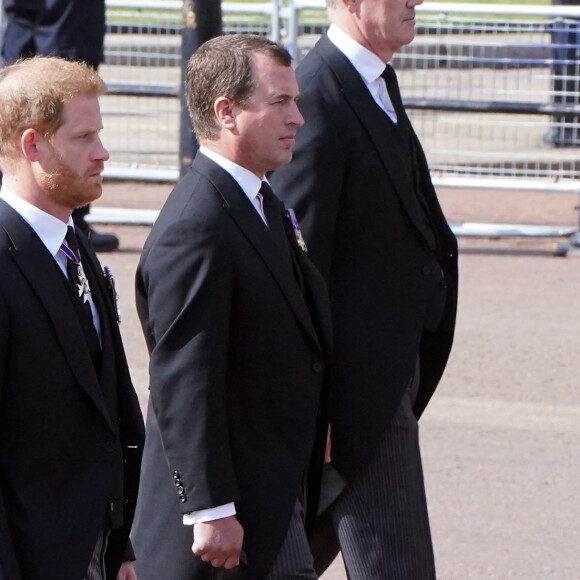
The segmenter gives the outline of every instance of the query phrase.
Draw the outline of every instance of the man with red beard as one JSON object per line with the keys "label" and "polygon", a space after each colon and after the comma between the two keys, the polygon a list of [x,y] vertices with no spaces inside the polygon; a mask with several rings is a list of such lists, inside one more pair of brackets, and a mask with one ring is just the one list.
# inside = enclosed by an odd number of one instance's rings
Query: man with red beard
{"label": "man with red beard", "polygon": [[[88,2],[84,0],[3,0],[5,26],[1,47],[4,64],[12,64],[19,59],[34,56],[57,56],[71,60],[84,62],[96,70],[104,60],[104,42],[106,27],[106,13],[105,0],[92,0]],[[81,229],[97,252],[115,251],[119,245],[118,237],[110,233],[95,231],[86,219],[90,211],[90,204],[74,209],[72,216],[77,229]]]}
{"label": "man with red beard", "polygon": [[0,432],[0,577],[15,580],[135,580],[129,534],[133,518],[143,441],[143,422],[121,342],[115,307],[115,293],[109,270],[104,274],[84,234],[75,230],[71,215],[73,209],[98,199],[102,192],[102,171],[109,154],[99,139],[102,124],[98,98],[105,90],[104,82],[91,67],[57,58],[37,57],[7,67],[0,72],[0,163],[4,176],[0,197]]}

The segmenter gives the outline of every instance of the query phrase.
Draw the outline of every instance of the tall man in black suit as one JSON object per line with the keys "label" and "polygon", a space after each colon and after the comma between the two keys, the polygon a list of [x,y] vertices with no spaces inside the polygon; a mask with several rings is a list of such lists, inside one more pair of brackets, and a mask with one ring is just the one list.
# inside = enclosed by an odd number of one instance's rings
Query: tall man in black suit
{"label": "tall man in black suit", "polygon": [[[105,0],[4,0],[3,5],[6,17],[6,24],[3,36],[2,53],[5,64],[11,64],[20,58],[26,58],[37,55],[54,56],[86,62],[96,70],[104,58],[104,42],[106,22],[105,15]],[[85,233],[96,251],[115,251],[120,243],[114,234],[96,232],[85,220],[90,210],[90,206],[86,205],[73,211],[73,218],[76,227]]]}
{"label": "tall man in black suit", "polygon": [[137,273],[137,306],[150,352],[150,396],[141,490],[132,540],[139,555],[137,570],[141,580],[264,579],[316,578],[301,516],[300,485],[312,449],[330,337],[330,316],[324,282],[299,245],[300,233],[290,211],[286,216],[263,176],[290,161],[297,127],[304,123],[296,104],[298,88],[287,50],[264,38],[250,34],[217,37],[200,46],[189,62],[186,83],[189,109],[200,148],[189,171],[170,195],[146,242]]}
{"label": "tall man in black suit", "polygon": [[387,64],[399,47],[412,41],[415,31],[414,8],[422,0],[327,0],[332,26],[298,67],[297,76],[301,93],[300,106],[306,125],[299,131],[293,162],[273,175],[273,185],[287,205],[293,206],[302,225],[310,256],[328,281],[334,327],[334,361],[330,374],[331,404],[331,442],[322,493],[327,508],[319,520],[321,537],[314,535],[312,543],[321,570],[336,552],[329,549],[331,537],[340,545],[350,579],[428,580],[436,577],[419,448],[417,421],[439,382],[451,349],[456,313],[457,245],[439,206],[421,146],[411,126],[401,102],[394,70]]}
{"label": "tall man in black suit", "polygon": [[108,282],[86,238],[74,228],[71,215],[74,208],[99,198],[102,190],[101,172],[108,155],[98,136],[102,127],[98,96],[104,92],[104,84],[96,72],[85,65],[55,58],[37,57],[0,70],[0,163],[4,174],[0,204],[0,578],[10,580],[135,580],[129,534],[135,506],[144,432],[142,416],[130,378],[115,313],[112,280]]}

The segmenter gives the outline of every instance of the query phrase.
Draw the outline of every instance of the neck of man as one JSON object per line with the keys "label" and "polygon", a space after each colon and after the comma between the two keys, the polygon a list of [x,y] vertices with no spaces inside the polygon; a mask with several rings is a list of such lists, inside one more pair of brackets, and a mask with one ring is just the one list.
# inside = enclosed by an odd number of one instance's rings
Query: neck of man
{"label": "neck of man", "polygon": [[370,43],[367,39],[360,25],[360,20],[356,11],[351,12],[346,8],[338,8],[328,13],[330,21],[341,29],[345,33],[362,46],[375,54],[385,63],[391,62],[394,52],[379,53]]}
{"label": "neck of man", "polygon": [[55,203],[41,188],[32,174],[29,175],[23,172],[13,172],[9,170],[2,175],[2,186],[7,188],[10,192],[19,197],[28,203],[66,223],[67,223],[72,212],[71,208],[65,208]]}
{"label": "neck of man", "polygon": [[261,179],[265,178],[265,173],[249,167],[243,162],[239,158],[237,154],[237,149],[234,145],[223,140],[215,140],[211,141],[205,141],[200,143],[206,148],[232,162],[255,174]]}

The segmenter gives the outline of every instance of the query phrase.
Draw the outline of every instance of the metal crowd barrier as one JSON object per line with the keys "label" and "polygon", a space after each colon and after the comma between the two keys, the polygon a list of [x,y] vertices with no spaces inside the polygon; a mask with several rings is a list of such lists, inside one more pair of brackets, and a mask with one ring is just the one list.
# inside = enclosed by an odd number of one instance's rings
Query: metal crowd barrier
{"label": "metal crowd barrier", "polygon": [[[580,43],[580,7],[461,4],[430,2],[417,6],[417,35],[414,42],[396,54],[393,63],[398,72],[402,95],[415,127],[425,147],[432,170],[437,177],[449,177],[453,183],[459,178],[498,178],[503,188],[506,180],[546,181],[550,188],[555,184],[565,189],[576,186],[563,181],[576,181],[580,176],[580,82],[579,65]],[[323,28],[324,2],[308,0],[293,0],[292,13],[299,14],[292,22],[288,43],[299,61],[314,40]],[[319,24],[314,27],[307,21],[319,18]]]}
{"label": "metal crowd barrier", "polygon": [[[580,175],[579,35],[580,7],[459,4],[433,2],[417,6],[417,39],[398,53],[393,62],[399,74],[402,93],[414,125],[424,145],[435,178],[441,182],[474,184],[483,181],[503,187],[506,182],[548,189],[574,189]],[[103,105],[108,144],[112,152],[109,173],[133,171],[154,177],[157,169],[161,177],[176,173],[177,161],[180,76],[181,0],[107,0],[108,30],[106,41],[106,63],[100,69],[111,90]],[[286,43],[298,63],[328,24],[322,0],[295,0],[283,7],[270,2],[252,4],[229,2],[223,4],[224,32],[259,32]]]}
{"label": "metal crowd barrier", "polygon": [[[417,7],[417,35],[413,43],[401,50],[394,59],[405,104],[425,149],[436,186],[516,188],[579,193],[580,176],[580,6],[535,6],[428,2]],[[171,181],[178,178],[180,101],[182,0],[107,0],[106,62],[99,68],[110,90],[102,102],[105,129],[102,135],[111,155],[106,174],[110,178]],[[328,25],[323,0],[275,0],[255,3],[223,2],[223,32],[251,32],[263,34],[286,44],[298,64]]]}
{"label": "metal crowd barrier", "polygon": [[[179,140],[180,104],[179,97],[181,89],[181,34],[183,1],[177,0],[106,0],[107,14],[107,32],[105,40],[105,62],[99,69],[107,84],[109,91],[102,101],[104,123],[103,140],[112,155],[104,175],[110,178],[167,181],[177,180],[179,172]],[[267,35],[276,40],[280,40],[278,5],[270,2],[256,3],[224,2],[222,6],[224,33],[249,32]]]}

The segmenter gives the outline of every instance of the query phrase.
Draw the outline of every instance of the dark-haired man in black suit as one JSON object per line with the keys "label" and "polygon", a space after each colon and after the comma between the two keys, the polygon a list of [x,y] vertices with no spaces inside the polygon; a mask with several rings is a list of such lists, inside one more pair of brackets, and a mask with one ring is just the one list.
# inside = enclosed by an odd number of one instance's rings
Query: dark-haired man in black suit
{"label": "dark-haired man in black suit", "polygon": [[296,104],[298,88],[287,50],[261,36],[234,35],[214,38],[201,46],[189,61],[186,84],[189,108],[200,147],[189,171],[171,193],[145,245],[137,273],[137,306],[150,352],[150,397],[141,489],[133,537],[140,580],[244,579],[248,580],[316,579],[301,514],[301,483],[312,449],[329,345],[330,316],[324,282],[305,254],[297,225],[275,197],[263,176],[290,161],[297,128],[303,121]]}
{"label": "dark-haired man in black suit", "polygon": [[131,382],[116,318],[112,280],[105,276],[85,236],[75,230],[71,215],[74,208],[97,199],[102,193],[102,169],[109,155],[98,137],[102,126],[98,97],[106,87],[96,72],[86,65],[55,58],[35,57],[0,70],[0,162],[4,175],[0,201],[0,578],[9,580],[135,580],[129,536],[136,500],[144,431],[139,404]]}
{"label": "dark-haired man in black suit", "polygon": [[416,0],[327,0],[332,25],[297,69],[305,126],[299,130],[293,161],[273,174],[272,183],[286,204],[296,209],[312,259],[328,281],[334,328],[334,361],[330,373],[331,405],[331,462],[327,465],[322,494],[327,508],[318,522],[327,532],[313,538],[313,549],[321,570],[341,547],[350,579],[430,580],[436,577],[419,448],[417,421],[439,382],[450,351],[455,324],[457,281],[457,244],[440,209],[422,149],[403,108],[394,71],[388,63],[399,48],[414,39]]}

